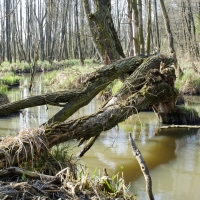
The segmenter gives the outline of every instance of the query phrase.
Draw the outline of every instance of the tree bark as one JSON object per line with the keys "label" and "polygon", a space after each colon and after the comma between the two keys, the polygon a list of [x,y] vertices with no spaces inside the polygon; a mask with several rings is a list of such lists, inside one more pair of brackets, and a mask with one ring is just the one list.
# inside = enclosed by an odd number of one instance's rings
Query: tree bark
{"label": "tree bark", "polygon": [[[89,13],[89,4],[87,0],[83,0],[84,5],[88,21],[93,21],[89,23],[90,30],[92,33],[93,38],[95,43],[95,45],[102,58],[108,56],[110,62],[113,62],[120,59],[120,57],[125,58],[125,54],[124,53],[116,31],[114,27],[114,25],[111,14],[111,1],[109,0],[95,0],[95,12],[93,13]],[[105,60],[107,59],[102,59]]]}

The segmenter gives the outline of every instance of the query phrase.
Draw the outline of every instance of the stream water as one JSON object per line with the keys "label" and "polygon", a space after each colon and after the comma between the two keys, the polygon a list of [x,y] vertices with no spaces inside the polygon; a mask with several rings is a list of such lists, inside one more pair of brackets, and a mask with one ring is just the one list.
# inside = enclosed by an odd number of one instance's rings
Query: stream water
{"label": "stream water", "polygon": [[[150,171],[153,184],[153,192],[156,200],[173,200],[186,199],[195,200],[200,199],[200,194],[199,190],[200,180],[200,130],[196,129],[169,129],[158,132],[159,125],[153,112],[142,112],[137,115],[131,117],[127,120],[116,127],[106,132],[103,132],[91,149],[85,155],[80,162],[85,164],[92,174],[96,168],[102,172],[103,167],[106,167],[109,175],[120,173],[122,165],[124,169],[124,175],[126,183],[130,185],[131,192],[138,195],[138,199],[144,200],[148,199],[145,190],[145,181],[138,164],[136,160],[133,156],[128,138],[128,132],[132,133],[137,145],[143,156]],[[32,127],[40,125],[55,114],[60,108],[49,106],[41,106],[25,109],[24,115],[20,114],[7,118],[0,118],[0,138],[11,135],[17,135],[18,131],[25,127]],[[19,89],[14,89],[9,92],[9,99],[13,101],[33,95],[38,95],[47,92],[48,88],[44,88],[41,83],[42,74],[37,75],[33,93],[29,94],[27,86],[29,82],[28,76],[24,76]],[[81,109],[71,118],[75,118],[93,113],[101,107],[101,102],[97,100],[93,100],[90,104]],[[193,103],[189,104],[200,111],[200,97],[189,97]],[[74,156],[82,149],[76,147],[76,144],[73,140],[70,145]]]}

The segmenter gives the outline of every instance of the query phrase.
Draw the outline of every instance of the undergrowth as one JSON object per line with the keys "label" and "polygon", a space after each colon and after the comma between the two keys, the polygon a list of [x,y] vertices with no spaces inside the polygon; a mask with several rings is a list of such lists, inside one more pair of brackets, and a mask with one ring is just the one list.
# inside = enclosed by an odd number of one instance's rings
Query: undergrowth
{"label": "undergrowth", "polygon": [[200,94],[200,78],[198,74],[195,74],[192,70],[188,70],[184,72],[183,76],[179,79],[176,80],[175,86],[181,93],[191,95],[195,95]]}
{"label": "undergrowth", "polygon": [[18,86],[20,84],[20,80],[19,76],[17,76],[13,73],[4,73],[6,74],[2,74],[0,78],[0,83],[1,85],[14,86]]}

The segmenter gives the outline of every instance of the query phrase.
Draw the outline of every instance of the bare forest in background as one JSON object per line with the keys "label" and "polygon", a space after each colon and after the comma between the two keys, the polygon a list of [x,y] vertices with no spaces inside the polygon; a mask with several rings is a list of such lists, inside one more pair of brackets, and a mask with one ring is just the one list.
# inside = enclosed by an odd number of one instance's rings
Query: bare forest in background
{"label": "bare forest in background", "polygon": [[[86,58],[100,58],[98,52],[95,47],[92,35],[87,22],[87,17],[84,11],[84,0],[2,0],[0,4],[0,58],[1,62],[5,61],[14,62],[17,60],[31,62],[31,60],[47,60],[51,63],[54,60],[61,60],[78,58],[82,57],[83,61]],[[168,51],[168,37],[160,5],[161,0],[111,0],[111,10],[113,22],[126,58],[133,55],[146,54],[152,54],[159,51],[163,53]],[[164,0],[166,10],[168,14],[176,51],[179,56],[183,56],[186,54],[194,58],[199,58],[200,28],[200,1],[194,0]],[[88,0],[90,11],[95,11],[95,1]]]}

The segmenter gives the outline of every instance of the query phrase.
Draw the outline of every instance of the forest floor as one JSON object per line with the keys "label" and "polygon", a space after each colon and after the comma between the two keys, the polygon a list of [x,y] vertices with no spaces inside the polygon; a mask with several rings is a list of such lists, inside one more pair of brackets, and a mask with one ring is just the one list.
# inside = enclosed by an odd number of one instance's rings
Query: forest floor
{"label": "forest floor", "polygon": [[124,183],[124,180],[121,178],[116,182],[108,176],[105,175],[100,178],[93,174],[92,176],[87,172],[83,172],[78,178],[74,179],[68,167],[59,172],[54,176],[47,175],[25,170],[15,167],[11,167],[9,168],[0,170],[0,199],[5,200],[19,200],[23,199],[30,200],[34,199],[57,200],[73,199],[82,200],[115,200],[113,199],[121,200],[125,199],[128,200],[132,200],[136,199],[136,195],[131,195]]}

